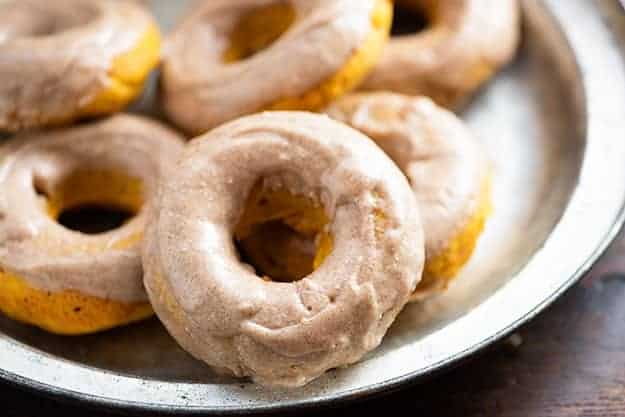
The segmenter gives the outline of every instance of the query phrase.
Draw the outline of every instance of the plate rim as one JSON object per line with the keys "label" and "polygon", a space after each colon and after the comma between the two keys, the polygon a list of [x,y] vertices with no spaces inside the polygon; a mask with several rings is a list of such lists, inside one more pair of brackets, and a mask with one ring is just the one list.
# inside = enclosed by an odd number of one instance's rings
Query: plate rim
{"label": "plate rim", "polygon": [[[231,414],[235,412],[239,414],[250,414],[266,412],[301,410],[314,407],[343,404],[360,398],[380,395],[415,383],[447,369],[506,336],[540,313],[580,279],[586,273],[614,239],[625,222],[625,195],[620,195],[620,205],[614,215],[613,220],[584,261],[567,277],[562,279],[557,286],[538,303],[534,305],[521,316],[504,327],[475,343],[458,352],[421,369],[393,378],[373,384],[310,399],[298,399],[275,403],[257,404],[247,407],[225,405],[213,407],[203,406],[153,404],[121,400],[58,387],[41,381],[19,375],[0,368],[0,378],[18,387],[27,389],[62,400],[76,400],[85,405],[101,409],[111,409],[135,412],[153,412],[173,414],[180,413],[193,414],[209,412],[219,415]],[[561,19],[564,7],[583,7],[579,4],[585,0],[571,0],[564,6],[557,0],[542,0],[540,7],[548,15],[569,44],[571,51],[577,60],[576,66],[583,65],[585,57],[581,57],[572,37],[576,25],[583,26],[583,24],[570,22]],[[593,134],[592,130],[599,121],[592,117],[595,104],[586,100],[586,109],[587,137]],[[586,94],[593,89],[582,67],[577,69]],[[572,201],[567,204],[562,217],[554,228],[552,234],[556,233],[560,224],[571,208]],[[594,9],[594,19],[601,19],[595,2],[588,2],[589,6],[585,7]],[[588,156],[585,151],[580,173],[584,172]],[[97,371],[114,375],[114,373],[103,369]],[[611,32],[604,22],[604,31]],[[533,0],[525,0],[525,6]],[[621,64],[620,71],[625,68]],[[615,1],[616,8],[620,5]]]}

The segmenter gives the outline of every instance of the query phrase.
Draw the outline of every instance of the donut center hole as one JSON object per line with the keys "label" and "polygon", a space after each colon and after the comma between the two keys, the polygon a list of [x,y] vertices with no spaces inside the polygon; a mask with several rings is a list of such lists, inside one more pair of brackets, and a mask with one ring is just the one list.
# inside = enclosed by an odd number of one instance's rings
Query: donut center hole
{"label": "donut center hole", "polygon": [[129,220],[136,214],[121,207],[114,207],[92,204],[87,204],[68,208],[60,213],[57,220],[60,224],[69,229],[87,234],[97,234],[102,233],[116,229],[120,227]]}
{"label": "donut center hole", "polygon": [[141,180],[113,171],[94,171],[87,170],[73,172],[60,180],[49,184],[36,178],[33,183],[36,194],[41,198],[44,209],[49,216],[68,229],[87,234],[99,234],[119,228],[134,217],[140,210],[143,204],[143,185]]}
{"label": "donut center hole", "polygon": [[274,190],[265,188],[260,181],[254,186],[247,199],[244,211],[235,229],[234,240],[242,261],[252,266],[258,275],[264,279],[281,282],[292,282],[304,278],[320,266],[332,250],[333,241],[331,235],[325,230],[329,220],[322,205],[310,198],[294,195],[283,189]]}
{"label": "donut center hole", "polygon": [[250,58],[256,54],[269,47],[283,35],[289,28],[295,20],[296,15],[295,10],[289,2],[279,2],[265,6],[255,8],[241,16],[235,24],[233,29],[229,37],[229,45],[223,54],[223,61],[226,63],[232,63]]}
{"label": "donut center hole", "polygon": [[396,37],[416,34],[426,29],[430,24],[430,19],[426,13],[419,7],[415,5],[401,4],[396,3],[394,7],[394,12],[391,32],[391,36]]}

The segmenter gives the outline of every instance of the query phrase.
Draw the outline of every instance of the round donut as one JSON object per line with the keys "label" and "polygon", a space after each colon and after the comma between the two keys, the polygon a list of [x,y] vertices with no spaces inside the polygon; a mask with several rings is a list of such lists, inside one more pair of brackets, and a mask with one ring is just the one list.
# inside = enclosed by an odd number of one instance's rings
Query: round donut
{"label": "round donut", "polygon": [[475,139],[461,120],[450,112],[434,104],[429,98],[404,96],[392,93],[367,93],[344,96],[326,110],[330,116],[345,123],[369,136],[387,153],[407,177],[418,200],[425,234],[426,258],[423,277],[412,297],[413,301],[443,290],[471,256],[491,210],[491,169],[484,149]]}
{"label": "round donut", "polygon": [[143,7],[134,1],[103,0],[10,0],[0,2],[0,98],[0,130],[13,131],[28,128],[68,123],[81,118],[112,113],[122,109],[140,94],[147,76],[158,63],[160,52],[160,35],[153,19]]}
{"label": "round donut", "polygon": [[415,9],[424,15],[429,23],[424,30],[415,34],[393,37],[386,46],[382,58],[361,87],[366,90],[386,90],[411,95],[424,95],[430,97],[440,105],[447,107],[457,107],[465,102],[470,94],[491,77],[499,69],[514,57],[520,37],[520,8],[517,0],[397,0],[396,4]]}
{"label": "round donut", "polygon": [[[161,184],[160,191],[149,217],[143,251],[146,288],[157,314],[174,338],[192,355],[218,370],[238,376],[248,376],[262,385],[290,387],[303,385],[329,369],[353,363],[377,345],[413,291],[421,275],[424,256],[423,239],[416,200],[403,174],[372,142],[358,132],[321,115],[298,112],[268,112],[236,119],[192,141],[179,161],[176,172]],[[234,240],[245,238],[258,227],[273,221],[280,221],[302,237],[309,236],[316,243],[315,270],[299,280],[281,283],[255,273],[251,266],[241,261]]]}
{"label": "round donut", "polygon": [[[81,334],[94,332],[145,318],[153,314],[143,286],[139,244],[142,239],[146,208],[155,190],[158,178],[171,167],[183,148],[180,137],[158,123],[132,116],[119,115],[93,124],[44,132],[18,135],[0,148],[0,311],[17,320],[60,334]],[[114,208],[132,213],[133,217],[116,229],[96,234],[88,234],[64,227],[58,220],[59,216],[70,210],[91,205]]]}
{"label": "round donut", "polygon": [[392,8],[390,0],[206,0],[185,19],[166,40],[164,50],[162,84],[164,107],[173,122],[189,133],[200,134],[226,121],[262,110],[318,110],[345,92],[357,86],[378,60],[389,33],[392,17]]}

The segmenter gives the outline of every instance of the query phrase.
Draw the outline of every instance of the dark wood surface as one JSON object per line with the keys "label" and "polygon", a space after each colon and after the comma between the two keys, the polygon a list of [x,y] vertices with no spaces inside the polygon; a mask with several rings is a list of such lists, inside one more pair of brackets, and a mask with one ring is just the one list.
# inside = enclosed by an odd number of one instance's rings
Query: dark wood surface
{"label": "dark wood surface", "polygon": [[[433,378],[427,382],[407,387],[401,391],[368,401],[363,401],[326,413],[329,415],[360,416],[372,411],[381,415],[389,412],[391,405],[407,411],[413,416],[517,416],[522,417],[545,416],[625,416],[625,239],[620,238],[586,277],[545,312],[505,341],[455,369]],[[76,404],[64,404],[0,384],[0,416],[21,417],[57,416],[72,417],[108,417],[112,414],[83,409]]]}

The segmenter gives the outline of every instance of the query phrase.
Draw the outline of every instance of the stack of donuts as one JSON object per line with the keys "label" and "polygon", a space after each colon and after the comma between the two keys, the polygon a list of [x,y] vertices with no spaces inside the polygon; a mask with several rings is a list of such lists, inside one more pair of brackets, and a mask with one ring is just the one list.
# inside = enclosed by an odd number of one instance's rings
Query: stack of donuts
{"label": "stack of donuts", "polygon": [[[378,345],[405,304],[441,293],[469,259],[491,211],[491,170],[484,149],[454,111],[469,104],[471,95],[513,58],[519,38],[519,7],[516,0],[395,0],[311,0],[200,0],[163,41],[153,17],[141,2],[126,0],[7,0],[0,3],[0,129],[12,136],[0,143],[0,310],[10,318],[62,335],[88,334],[149,318],[154,312],[183,349],[216,370],[274,387],[302,386],[330,369],[353,364]],[[149,75],[160,66],[158,103],[166,122],[120,112],[141,95]],[[104,230],[70,227],[64,219],[81,208],[98,206],[126,213],[126,217]],[[421,16],[426,25],[420,32],[391,37],[394,7],[402,6]]]}

